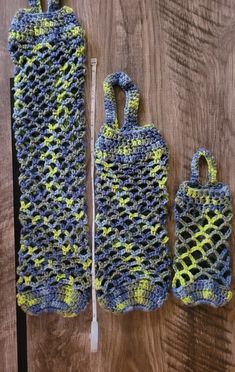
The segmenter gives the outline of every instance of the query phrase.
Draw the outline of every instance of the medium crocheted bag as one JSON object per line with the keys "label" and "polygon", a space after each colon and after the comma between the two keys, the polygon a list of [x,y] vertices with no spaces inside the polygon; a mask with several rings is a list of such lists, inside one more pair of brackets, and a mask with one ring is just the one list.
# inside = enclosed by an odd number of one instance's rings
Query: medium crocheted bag
{"label": "medium crocheted bag", "polygon": [[[192,171],[191,180],[183,182],[180,186],[176,196],[175,205],[176,233],[175,256],[173,264],[174,272],[173,285],[173,291],[176,297],[181,299],[187,305],[208,304],[216,307],[225,305],[232,297],[232,293],[230,289],[231,283],[231,275],[229,245],[228,240],[231,233],[231,228],[232,208],[230,196],[230,192],[228,186],[217,182],[217,173],[215,161],[213,157],[208,150],[202,148],[197,150],[192,159],[191,169]],[[206,185],[199,184],[199,157],[203,157],[207,160],[209,181]]]}
{"label": "medium crocheted bag", "polygon": [[[125,312],[136,309],[151,310],[158,308],[166,298],[170,282],[170,259],[168,255],[168,239],[165,227],[167,211],[166,207],[168,196],[166,187],[167,175],[168,152],[165,142],[154,125],[138,126],[137,115],[139,103],[139,94],[136,87],[129,77],[123,71],[108,75],[104,82],[104,101],[106,116],[106,122],[101,129],[97,139],[95,152],[96,174],[96,206],[97,210],[96,221],[96,285],[98,301],[105,308],[115,312]],[[123,89],[126,95],[126,102],[124,112],[124,124],[120,130],[118,123],[116,109],[114,89],[115,84]]]}
{"label": "medium crocheted bag", "polygon": [[85,48],[84,32],[70,7],[58,8],[58,1],[50,1],[47,12],[43,13],[39,1],[30,0],[30,9],[22,9],[18,11],[11,24],[9,35],[9,50],[15,66],[14,87],[14,110],[13,114],[17,156],[20,168],[19,182],[21,193],[20,201],[21,243],[19,254],[17,289],[17,300],[22,309],[30,314],[37,314],[47,311],[59,312],[65,316],[72,316],[83,310],[89,300],[91,257],[87,237],[87,226],[86,207],[84,199],[85,189],[85,144],[84,140],[85,130],[84,104]]}

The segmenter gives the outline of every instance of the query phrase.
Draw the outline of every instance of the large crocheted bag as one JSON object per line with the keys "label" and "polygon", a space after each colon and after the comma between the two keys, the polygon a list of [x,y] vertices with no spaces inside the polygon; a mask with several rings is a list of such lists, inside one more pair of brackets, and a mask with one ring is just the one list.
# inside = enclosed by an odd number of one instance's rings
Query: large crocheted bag
{"label": "large crocheted bag", "polygon": [[[191,180],[183,182],[180,186],[176,196],[175,205],[176,233],[175,256],[173,264],[174,272],[173,285],[173,290],[176,297],[181,299],[183,303],[188,305],[207,304],[217,307],[225,304],[232,298],[231,285],[231,277],[230,256],[228,239],[231,233],[231,227],[232,209],[230,193],[228,186],[217,182],[217,175],[215,160],[208,150],[202,148],[197,150],[193,157],[191,167],[192,171]],[[199,157],[203,157],[207,160],[208,168],[209,182],[204,185],[199,183]]]}
{"label": "large crocheted bag", "polygon": [[[167,176],[168,151],[165,142],[153,124],[140,127],[137,121],[137,115],[139,103],[139,94],[136,87],[129,77],[123,71],[108,75],[104,82],[104,100],[106,116],[106,121],[101,130],[97,139],[95,152],[96,174],[96,206],[97,210],[96,221],[96,285],[98,301],[104,307],[114,312],[125,312],[136,309],[151,310],[158,308],[166,298],[170,282],[170,259],[168,255],[168,238],[165,227],[167,211],[166,206],[168,199],[166,184]],[[117,118],[114,89],[115,85],[121,87],[126,95],[126,101],[124,113],[124,125],[119,129]]]}
{"label": "large crocheted bag", "polygon": [[49,1],[48,12],[42,12],[40,1],[30,0],[31,8],[19,10],[13,19],[9,34],[9,50],[15,66],[14,87],[14,110],[13,114],[17,156],[20,168],[19,182],[21,193],[20,201],[21,243],[19,254],[17,289],[17,300],[22,309],[30,314],[37,314],[47,311],[59,312],[65,316],[72,316],[83,310],[89,300],[91,256],[88,245],[86,208],[84,199],[85,189],[85,144],[84,140],[85,130],[84,102],[85,54],[84,32],[70,7],[58,8],[58,1]]}

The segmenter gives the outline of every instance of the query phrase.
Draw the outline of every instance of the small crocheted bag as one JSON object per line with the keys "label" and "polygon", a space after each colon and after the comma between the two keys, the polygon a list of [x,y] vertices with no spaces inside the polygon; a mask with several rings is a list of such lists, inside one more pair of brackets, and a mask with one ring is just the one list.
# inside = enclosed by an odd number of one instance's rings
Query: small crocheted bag
{"label": "small crocheted bag", "polygon": [[[191,180],[183,182],[180,186],[176,196],[175,205],[176,234],[175,255],[173,266],[174,272],[173,285],[173,291],[176,297],[181,299],[187,305],[208,304],[216,307],[225,305],[232,297],[232,293],[230,289],[231,283],[231,275],[229,245],[228,240],[231,233],[231,228],[232,208],[230,196],[230,192],[228,186],[217,182],[217,173],[215,161],[209,151],[203,148],[197,150],[192,159],[191,168]],[[207,160],[209,181],[206,185],[199,184],[199,157],[203,157]]]}
{"label": "small crocheted bag", "polygon": [[[123,71],[108,75],[104,82],[104,101],[106,116],[106,122],[101,129],[96,144],[95,156],[96,170],[96,206],[97,210],[96,221],[96,285],[98,301],[105,308],[115,312],[125,312],[136,309],[145,310],[152,310],[158,308],[166,298],[170,282],[170,259],[168,255],[168,238],[165,227],[168,197],[166,185],[167,175],[168,152],[165,142],[153,124],[140,127],[137,121],[137,115],[139,103],[139,94],[136,87],[129,77]],[[118,123],[116,109],[114,89],[115,84],[123,89],[126,95],[126,102],[124,112],[124,124],[120,130]]]}
{"label": "small crocheted bag", "polygon": [[66,316],[73,316],[85,308],[89,298],[90,288],[91,256],[87,238],[87,222],[85,200],[85,144],[84,140],[85,130],[84,98],[85,60],[85,47],[84,32],[70,7],[58,8],[58,1],[49,1],[48,11],[43,14],[39,0],[30,0],[30,9],[22,9],[18,11],[11,24],[9,35],[9,50],[15,66],[14,87],[14,109],[13,116],[17,155],[20,168],[19,182],[21,193],[20,201],[21,243],[19,254],[17,289],[17,297],[18,305],[29,314],[37,314],[47,311],[59,312]]}

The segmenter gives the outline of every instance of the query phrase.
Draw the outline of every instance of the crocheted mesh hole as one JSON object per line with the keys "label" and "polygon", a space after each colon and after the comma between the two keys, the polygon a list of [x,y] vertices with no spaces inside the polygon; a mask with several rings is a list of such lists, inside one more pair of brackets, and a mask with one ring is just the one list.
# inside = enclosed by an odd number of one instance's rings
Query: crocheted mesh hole
{"label": "crocheted mesh hole", "polygon": [[20,166],[19,182],[21,191],[20,221],[22,226],[21,233],[21,245],[19,256],[17,291],[18,304],[28,313],[35,314],[45,311],[58,311],[67,316],[75,315],[85,307],[89,296],[91,257],[87,240],[87,221],[84,197],[85,189],[85,148],[84,137],[85,133],[84,104],[85,47],[84,32],[70,9],[66,8],[55,16],[54,13],[29,14],[32,9],[20,11],[13,20],[9,36],[9,50],[16,65],[14,93],[14,127],[17,155]]}
{"label": "crocheted mesh hole", "polygon": [[[98,299],[101,305],[115,312],[122,312],[134,309],[151,310],[161,305],[166,296],[170,280],[170,263],[167,244],[168,240],[165,228],[166,212],[166,204],[168,199],[166,187],[168,154],[166,146],[159,133],[152,125],[141,128],[137,127],[130,132],[125,125],[123,130],[111,130],[110,125],[104,124],[96,144],[96,201],[97,207],[96,226],[96,282]],[[124,73],[120,73],[121,79],[128,79]]]}
{"label": "crocheted mesh hole", "polygon": [[[229,248],[228,239],[231,233],[231,223],[232,213],[230,197],[228,187],[222,184],[218,184],[215,179],[211,184],[204,186],[194,182],[186,182],[182,184],[177,194],[175,204],[176,226],[176,238],[175,252],[176,254],[173,266],[175,273],[173,280],[173,288],[176,295],[181,298],[184,303],[189,304],[207,303],[216,306],[220,306],[230,300],[232,295],[229,289],[231,281],[231,274]],[[194,157],[205,156],[211,159],[211,155],[206,150],[200,149]]]}

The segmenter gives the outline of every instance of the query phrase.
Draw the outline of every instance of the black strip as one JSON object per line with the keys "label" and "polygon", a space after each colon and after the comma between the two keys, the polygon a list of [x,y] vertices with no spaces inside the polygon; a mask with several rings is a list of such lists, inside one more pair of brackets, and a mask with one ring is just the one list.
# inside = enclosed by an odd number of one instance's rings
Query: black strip
{"label": "black strip", "polygon": [[[15,242],[15,262],[16,268],[18,265],[18,252],[20,248],[20,229],[21,227],[18,216],[19,216],[20,200],[20,190],[18,181],[19,173],[19,164],[16,156],[15,139],[13,131],[12,132],[12,140],[13,174],[13,186],[14,216]],[[28,372],[27,357],[27,329],[26,314],[20,309],[16,302],[16,315],[17,337],[17,348],[18,368],[18,372]],[[11,99],[11,122],[13,125],[13,112],[14,98],[12,89],[14,84],[14,79],[12,78],[10,79]],[[16,275],[16,281],[18,278],[17,273]]]}

